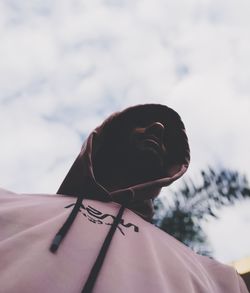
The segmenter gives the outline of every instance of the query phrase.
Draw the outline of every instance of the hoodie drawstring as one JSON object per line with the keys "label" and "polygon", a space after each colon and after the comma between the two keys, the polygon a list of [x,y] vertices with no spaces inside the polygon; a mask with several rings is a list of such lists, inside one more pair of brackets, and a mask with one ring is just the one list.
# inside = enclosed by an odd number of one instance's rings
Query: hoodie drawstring
{"label": "hoodie drawstring", "polygon": [[[103,263],[109,247],[115,232],[120,222],[124,212],[125,206],[121,205],[118,213],[115,218],[105,239],[99,253],[93,266],[88,277],[83,289],[81,292],[84,293],[88,293],[92,292],[94,286],[99,273]],[[75,219],[83,200],[83,196],[79,196],[74,207],[65,222],[59,230],[55,236],[50,247],[50,250],[53,254],[57,251],[62,241],[66,235],[71,226]]]}
{"label": "hoodie drawstring", "polygon": [[66,235],[71,226],[75,219],[80,207],[83,200],[83,196],[79,196],[77,199],[76,203],[70,214],[63,225],[59,230],[55,236],[50,247],[50,251],[53,253],[55,253],[59,247],[62,241]]}
{"label": "hoodie drawstring", "polygon": [[92,292],[95,283],[103,263],[109,247],[112,240],[114,234],[120,222],[125,209],[125,206],[122,205],[120,208],[118,213],[112,225],[111,226],[109,231],[104,241],[100,251],[92,268],[85,284],[83,289],[80,293],[88,293]]}

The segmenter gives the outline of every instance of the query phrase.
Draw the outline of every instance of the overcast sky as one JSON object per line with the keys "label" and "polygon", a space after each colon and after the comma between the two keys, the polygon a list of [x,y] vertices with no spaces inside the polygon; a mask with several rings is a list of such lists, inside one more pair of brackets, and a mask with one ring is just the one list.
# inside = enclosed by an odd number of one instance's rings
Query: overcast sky
{"label": "overcast sky", "polygon": [[[153,102],[165,104],[175,109],[181,116],[186,126],[192,154],[192,161],[187,176],[195,177],[205,165],[230,167],[246,174],[250,180],[249,160],[250,140],[249,130],[250,124],[249,112],[250,108],[250,0],[135,0],[131,1],[115,0],[48,0],[32,1],[0,0],[0,132],[1,136],[0,153],[0,186],[21,193],[55,193],[80,149],[82,142],[89,132],[111,113],[133,104]],[[228,262],[250,254],[250,202],[244,202],[231,209],[224,209],[220,220],[206,225],[206,230],[215,252],[215,257],[224,262]]]}

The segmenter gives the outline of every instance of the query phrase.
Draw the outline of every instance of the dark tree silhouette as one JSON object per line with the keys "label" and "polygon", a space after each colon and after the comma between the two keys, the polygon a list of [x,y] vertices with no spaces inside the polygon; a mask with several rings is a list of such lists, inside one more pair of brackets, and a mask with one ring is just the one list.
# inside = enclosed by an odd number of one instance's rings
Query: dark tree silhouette
{"label": "dark tree silhouette", "polygon": [[215,170],[210,167],[200,173],[202,179],[200,184],[195,184],[193,180],[189,179],[183,182],[182,186],[177,192],[173,192],[172,197],[168,199],[166,198],[155,200],[155,206],[156,212],[154,222],[159,228],[167,232],[200,254],[211,255],[212,251],[208,243],[206,235],[201,226],[202,220],[206,220],[210,217],[218,218],[220,208],[234,204],[235,202],[245,198],[250,198],[250,188],[246,177],[238,172],[226,169]]}

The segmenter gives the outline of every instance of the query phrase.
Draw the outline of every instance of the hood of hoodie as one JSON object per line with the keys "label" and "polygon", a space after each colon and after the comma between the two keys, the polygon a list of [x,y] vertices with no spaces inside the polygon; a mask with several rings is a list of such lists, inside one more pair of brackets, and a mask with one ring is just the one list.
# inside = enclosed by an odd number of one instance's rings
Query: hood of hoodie
{"label": "hood of hoodie", "polygon": [[[162,187],[167,186],[182,176],[186,171],[188,167],[190,159],[190,154],[187,136],[184,125],[179,115],[172,109],[164,105],[156,104],[144,104],[130,107],[120,112],[116,112],[109,117],[89,135],[82,147],[80,152],[62,183],[57,193],[60,194],[104,201],[114,201],[122,204],[136,213],[148,221],[152,220],[153,212],[153,200],[159,193]],[[97,180],[95,166],[94,162],[99,151],[102,147],[108,141],[111,145],[117,141],[124,131],[146,124],[153,121],[158,121],[166,126],[167,152],[168,150],[167,160],[165,170],[162,175],[157,178],[122,188],[118,188],[114,190],[110,191]],[[106,168],[109,168],[108,163]],[[124,167],[121,164],[120,168]]]}

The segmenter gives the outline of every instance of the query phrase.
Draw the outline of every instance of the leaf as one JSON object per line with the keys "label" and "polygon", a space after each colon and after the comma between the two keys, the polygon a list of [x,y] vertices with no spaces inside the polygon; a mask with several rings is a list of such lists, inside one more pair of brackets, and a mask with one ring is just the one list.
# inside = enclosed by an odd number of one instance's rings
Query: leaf
{"label": "leaf", "polygon": [[183,182],[181,188],[177,191],[172,193],[172,198],[167,203],[161,200],[155,201],[156,214],[154,218],[154,223],[163,230],[170,234],[195,250],[202,251],[211,251],[207,242],[207,238],[201,226],[201,221],[206,220],[210,217],[218,219],[220,208],[230,205],[244,198],[250,198],[250,190],[246,176],[239,173],[239,172],[224,168],[217,170],[209,166],[206,170],[201,170],[201,176],[203,180],[202,184],[196,184],[191,178]]}

